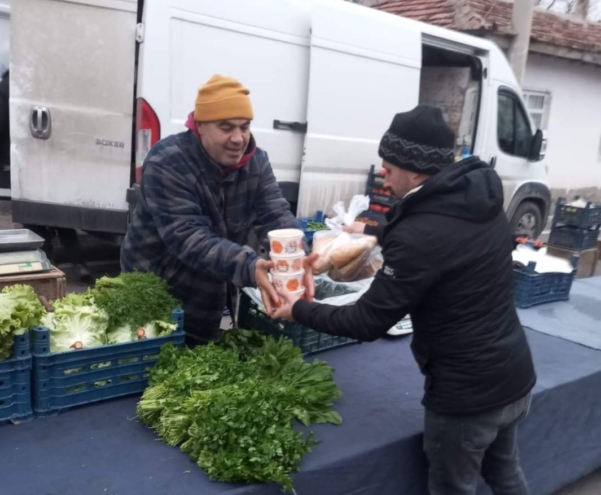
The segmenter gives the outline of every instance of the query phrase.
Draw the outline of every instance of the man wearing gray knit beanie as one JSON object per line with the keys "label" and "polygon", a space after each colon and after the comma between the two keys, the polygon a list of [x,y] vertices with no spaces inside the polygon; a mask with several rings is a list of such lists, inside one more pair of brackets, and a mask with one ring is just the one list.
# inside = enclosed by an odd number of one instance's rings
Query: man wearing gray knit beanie
{"label": "man wearing gray knit beanie", "polygon": [[503,207],[503,190],[501,180],[492,168],[475,156],[454,163],[455,135],[445,122],[439,108],[420,106],[409,112],[397,114],[381,141],[379,151],[386,173],[384,185],[402,200],[387,213],[388,225],[378,229],[354,226],[353,231],[377,235],[384,259],[383,267],[376,275],[368,291],[352,306],[337,307],[295,299],[280,292],[283,305],[273,316],[301,323],[321,332],[370,342],[382,337],[408,313],[412,317],[414,332],[412,346],[414,356],[425,378],[423,403],[425,410],[424,447],[429,463],[429,489],[431,495],[475,495],[480,474],[484,477],[495,495],[528,495],[528,490],[518,459],[517,431],[519,423],[527,414],[536,377],[529,347],[514,306],[511,235]]}

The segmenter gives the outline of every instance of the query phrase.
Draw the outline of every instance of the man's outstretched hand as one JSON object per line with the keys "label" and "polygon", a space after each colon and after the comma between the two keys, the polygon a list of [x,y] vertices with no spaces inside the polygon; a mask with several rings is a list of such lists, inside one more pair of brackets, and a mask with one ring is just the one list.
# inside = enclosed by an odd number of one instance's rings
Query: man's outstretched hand
{"label": "man's outstretched hand", "polygon": [[303,268],[305,272],[303,283],[305,288],[305,299],[311,302],[313,301],[315,294],[315,289],[313,271],[312,264],[318,259],[319,255],[314,253],[307,256],[303,261]]}
{"label": "man's outstretched hand", "polygon": [[278,307],[272,315],[272,318],[277,319],[282,319],[291,322],[295,321],[293,317],[293,307],[296,302],[301,299],[298,295],[292,295],[282,289],[278,289],[278,293],[281,301],[282,302],[279,308]]}
{"label": "man's outstretched hand", "polygon": [[[291,298],[288,293],[276,291],[269,279],[269,271],[274,268],[274,263],[270,261],[259,259],[256,264],[255,269],[255,279],[257,287],[260,291],[264,307],[268,315],[274,318],[280,318],[275,314],[280,314],[279,309],[283,307],[287,300],[290,305],[290,317],[289,321],[292,321],[291,308],[294,302],[300,298]],[[305,273],[303,281],[305,292],[304,298],[309,301],[313,300],[315,293],[314,279],[313,274],[312,265],[318,258],[318,254],[311,254],[304,259],[303,266]]]}
{"label": "man's outstretched hand", "polygon": [[255,266],[255,282],[261,294],[263,304],[268,315],[272,316],[274,311],[280,303],[279,297],[274,287],[269,280],[269,272],[274,266],[273,262],[261,259],[259,259]]}
{"label": "man's outstretched hand", "polygon": [[[293,314],[293,306],[301,297],[290,294],[283,289],[278,289],[277,292],[279,296],[280,304],[271,316],[275,319],[283,319],[290,322],[294,321]],[[313,300],[315,293],[312,265],[318,258],[318,254],[311,254],[305,258],[304,262],[305,276],[304,280],[305,292],[303,298],[309,301]]]}

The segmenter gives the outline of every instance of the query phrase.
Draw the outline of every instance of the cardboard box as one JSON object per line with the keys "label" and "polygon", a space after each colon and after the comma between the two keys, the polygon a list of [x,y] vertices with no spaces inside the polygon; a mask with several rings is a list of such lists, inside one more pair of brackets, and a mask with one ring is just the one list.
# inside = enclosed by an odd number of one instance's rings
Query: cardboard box
{"label": "cardboard box", "polygon": [[569,260],[571,260],[573,255],[578,255],[579,257],[577,272],[576,277],[578,279],[594,277],[600,252],[596,249],[592,249],[580,251],[574,251],[548,246],[548,254]]}
{"label": "cardboard box", "polygon": [[52,301],[64,297],[66,293],[66,278],[63,272],[54,267],[48,272],[14,275],[0,276],[0,290],[7,286],[18,284],[30,285],[38,295],[43,297],[48,301]]}

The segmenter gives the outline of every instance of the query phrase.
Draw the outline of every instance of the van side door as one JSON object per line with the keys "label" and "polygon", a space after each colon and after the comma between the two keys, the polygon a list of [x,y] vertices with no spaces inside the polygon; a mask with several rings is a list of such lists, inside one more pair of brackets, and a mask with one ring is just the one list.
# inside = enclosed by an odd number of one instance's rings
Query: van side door
{"label": "van side door", "polygon": [[418,104],[421,61],[421,34],[418,24],[403,18],[346,2],[316,3],[312,10],[311,51],[309,79],[308,115],[308,130],[305,141],[305,152],[301,172],[299,211],[300,216],[313,216],[316,210],[329,209],[339,200],[348,201],[353,195],[365,193],[366,178],[370,165],[382,163],[377,153],[379,142],[396,113],[410,110]]}

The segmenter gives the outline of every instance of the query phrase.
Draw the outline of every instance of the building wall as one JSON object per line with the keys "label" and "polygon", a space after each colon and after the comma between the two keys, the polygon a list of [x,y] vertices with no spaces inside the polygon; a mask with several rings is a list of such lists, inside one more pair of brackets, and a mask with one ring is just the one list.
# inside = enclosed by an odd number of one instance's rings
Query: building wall
{"label": "building wall", "polygon": [[551,94],[547,133],[548,143],[546,163],[548,167],[551,186],[554,190],[555,195],[568,195],[579,194],[590,199],[601,200],[601,67],[534,54],[530,54],[523,86],[526,90],[546,91]]}

